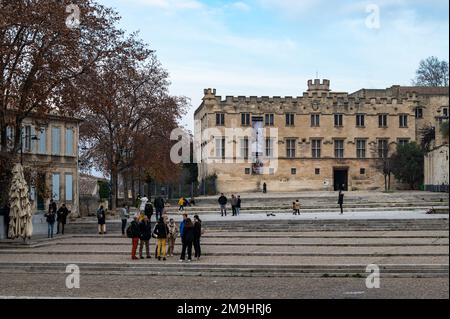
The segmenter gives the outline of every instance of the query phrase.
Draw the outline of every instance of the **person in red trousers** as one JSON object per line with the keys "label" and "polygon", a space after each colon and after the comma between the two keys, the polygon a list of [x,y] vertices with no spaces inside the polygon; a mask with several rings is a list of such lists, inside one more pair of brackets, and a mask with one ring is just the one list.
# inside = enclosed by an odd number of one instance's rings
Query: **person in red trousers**
{"label": "person in red trousers", "polygon": [[138,258],[136,255],[138,245],[140,236],[139,225],[138,221],[139,217],[135,216],[133,220],[130,224],[127,229],[127,237],[132,239],[132,246],[131,257],[133,260],[137,260]]}

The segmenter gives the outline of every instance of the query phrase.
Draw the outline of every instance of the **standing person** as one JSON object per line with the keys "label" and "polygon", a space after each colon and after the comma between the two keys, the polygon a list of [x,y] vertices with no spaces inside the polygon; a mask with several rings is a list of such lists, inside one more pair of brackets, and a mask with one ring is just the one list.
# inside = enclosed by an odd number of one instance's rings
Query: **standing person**
{"label": "standing person", "polygon": [[10,206],[9,202],[7,202],[2,210],[2,214],[4,219],[4,225],[5,237],[8,238],[9,238],[9,226],[10,216],[9,218],[10,210]]}
{"label": "standing person", "polygon": [[344,195],[342,191],[342,188],[340,188],[338,196],[338,203],[340,207],[340,214],[343,214],[343,209]]}
{"label": "standing person", "polygon": [[194,226],[190,218],[187,218],[183,229],[182,243],[183,241],[181,257],[180,258],[180,262],[184,261],[186,256],[186,251],[187,249],[188,258],[188,262],[192,262],[192,248],[194,237]]}
{"label": "standing person", "polygon": [[124,235],[125,237],[125,232],[127,221],[129,217],[129,206],[126,207],[128,208],[123,207],[119,209],[120,216],[122,224],[121,227],[123,237]]}
{"label": "standing person", "polygon": [[49,206],[49,208],[47,214],[45,214],[46,220],[48,224],[48,238],[53,238],[54,222],[55,224],[56,216],[56,208],[57,210],[56,203],[52,200],[51,199]]}
{"label": "standing person", "polygon": [[139,240],[140,238],[139,255],[142,260],[143,258],[143,248],[145,244],[146,254],[146,258],[151,258],[149,248],[149,242],[152,235],[152,231],[151,222],[148,216],[146,215],[145,215],[143,220],[139,223]]}
{"label": "standing person", "polygon": [[139,218],[138,215],[135,215],[132,221],[128,227],[126,233],[127,233],[127,237],[132,239],[132,245],[131,258],[134,260],[138,259],[136,255],[136,253],[139,241],[140,233],[138,221]]}
{"label": "standing person", "polygon": [[222,217],[227,215],[226,209],[227,199],[222,192],[221,195],[218,200],[219,206],[220,204],[220,209]]}
{"label": "standing person", "polygon": [[292,212],[294,216],[296,213],[296,207],[295,202],[292,202]]}
{"label": "standing person", "polygon": [[98,210],[97,210],[98,228],[99,234],[106,234],[106,214],[103,206],[102,204]]}
{"label": "standing person", "polygon": [[183,239],[184,232],[184,228],[187,218],[188,218],[188,214],[183,214],[183,219],[181,223],[180,224],[180,234],[182,241]]}
{"label": "standing person", "polygon": [[153,214],[154,208],[153,210],[153,206],[149,200],[145,205],[144,209],[144,213],[148,218],[151,222],[151,218]]}
{"label": "standing person", "polygon": [[163,255],[163,259],[165,262],[166,258],[166,245],[168,232],[168,228],[166,224],[164,223],[164,219],[161,217],[158,222],[153,232],[155,236],[157,239],[157,254],[158,260],[161,260],[161,255]]}
{"label": "standing person", "polygon": [[267,185],[264,181],[263,186],[263,193],[267,193]]}
{"label": "standing person", "polygon": [[178,201],[179,211],[184,211],[185,201],[184,197],[180,197],[180,199]]}
{"label": "standing person", "polygon": [[169,221],[168,226],[169,234],[168,232],[169,252],[169,256],[173,257],[174,255],[174,249],[175,243],[178,233],[178,229],[176,224],[173,218],[172,217]]}
{"label": "standing person", "polygon": [[232,216],[236,216],[236,211],[237,201],[237,197],[233,194],[232,193],[231,200],[232,212]]}
{"label": "standing person", "polygon": [[57,214],[57,233],[58,235],[61,229],[61,234],[64,235],[64,227],[66,223],[68,214],[69,214],[69,210],[67,208],[65,204],[61,204],[63,205],[58,209],[56,216]]}
{"label": "standing person", "polygon": [[294,204],[294,215],[300,215],[300,211],[301,205],[298,199],[297,199],[295,203]]}
{"label": "standing person", "polygon": [[237,216],[240,215],[241,203],[241,199],[239,194],[237,197],[236,213]]}
{"label": "standing person", "polygon": [[156,220],[157,222],[162,215],[165,204],[164,199],[160,196],[158,196],[154,201],[154,205],[156,213]]}
{"label": "standing person", "polygon": [[194,235],[193,239],[194,251],[194,257],[196,257],[198,261],[199,260],[201,255],[201,250],[200,239],[202,234],[202,230],[201,221],[198,215],[195,215],[194,218]]}

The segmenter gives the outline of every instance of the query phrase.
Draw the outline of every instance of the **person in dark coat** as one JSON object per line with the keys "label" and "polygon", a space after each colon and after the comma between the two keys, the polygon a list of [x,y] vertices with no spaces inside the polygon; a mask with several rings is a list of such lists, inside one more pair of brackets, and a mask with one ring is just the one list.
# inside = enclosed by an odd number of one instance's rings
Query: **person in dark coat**
{"label": "person in dark coat", "polygon": [[237,216],[240,215],[241,203],[241,199],[239,194],[237,197],[236,213]]}
{"label": "person in dark coat", "polygon": [[98,228],[99,234],[106,234],[106,213],[102,204],[98,210],[97,210]]}
{"label": "person in dark coat", "polygon": [[169,234],[169,230],[167,225],[163,217],[161,217],[158,222],[154,229],[153,233],[157,239],[157,256],[158,260],[161,260],[161,254],[163,257],[164,262],[166,259],[167,250],[166,246],[168,234]]}
{"label": "person in dark coat", "polygon": [[158,221],[161,216],[162,218],[162,215],[165,205],[164,199],[162,197],[158,196],[154,201],[154,205],[156,213],[156,221]]}
{"label": "person in dark coat", "polygon": [[143,258],[143,248],[145,244],[146,254],[146,258],[151,258],[149,248],[149,243],[150,239],[152,236],[152,231],[151,222],[148,216],[146,215],[145,215],[143,220],[139,223],[139,236],[140,240],[139,255],[142,260]]}
{"label": "person in dark coat", "polygon": [[61,234],[65,235],[64,234],[64,229],[67,219],[68,213],[69,215],[69,211],[64,203],[58,210],[57,213],[57,233],[58,235],[61,229]]}
{"label": "person in dark coat", "polygon": [[136,215],[133,220],[128,227],[127,232],[128,237],[132,239],[132,246],[131,257],[134,261],[135,260],[139,258],[136,256],[136,253],[139,241],[140,235],[139,222],[138,224],[139,217],[140,216]]}
{"label": "person in dark coat", "polygon": [[148,202],[147,202],[145,206],[144,211],[145,216],[147,216],[150,222],[154,211],[153,206],[150,201]]}
{"label": "person in dark coat", "polygon": [[186,256],[186,251],[187,249],[188,258],[188,262],[192,262],[192,247],[194,239],[194,226],[191,219],[187,217],[183,230],[183,240],[182,251],[180,259],[180,261],[184,261]]}
{"label": "person in dark coat", "polygon": [[49,206],[48,212],[44,215],[48,224],[48,238],[53,238],[54,222],[55,224],[56,218],[57,208],[56,203],[52,200],[51,199]]}
{"label": "person in dark coat", "polygon": [[1,211],[1,215],[3,216],[4,220],[4,225],[5,237],[8,238],[9,238],[9,225],[10,219],[9,215],[10,213],[10,204],[8,203],[7,202]]}
{"label": "person in dark coat", "polygon": [[225,197],[223,193],[221,193],[221,195],[218,200],[218,202],[220,206],[221,215],[224,216],[224,215],[226,216],[227,215],[226,206],[227,202],[227,198]]}
{"label": "person in dark coat", "polygon": [[263,193],[267,193],[267,185],[264,181],[263,186]]}
{"label": "person in dark coat", "polygon": [[199,260],[201,255],[201,249],[200,240],[202,233],[202,228],[201,221],[198,215],[195,215],[194,218],[194,238],[193,242],[194,250],[194,257],[196,257],[198,261]]}
{"label": "person in dark coat", "polygon": [[340,214],[343,214],[343,209],[344,195],[342,189],[342,187],[339,191],[338,198],[338,203],[340,207]]}

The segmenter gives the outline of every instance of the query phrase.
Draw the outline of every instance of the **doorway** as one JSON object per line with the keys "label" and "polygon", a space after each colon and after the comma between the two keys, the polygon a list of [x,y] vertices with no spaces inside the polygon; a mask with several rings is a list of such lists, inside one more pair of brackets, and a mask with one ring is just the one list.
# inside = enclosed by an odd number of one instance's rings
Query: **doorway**
{"label": "doorway", "polygon": [[347,191],[348,189],[348,168],[334,168],[333,172],[333,176],[334,190],[337,191],[342,188],[342,190]]}

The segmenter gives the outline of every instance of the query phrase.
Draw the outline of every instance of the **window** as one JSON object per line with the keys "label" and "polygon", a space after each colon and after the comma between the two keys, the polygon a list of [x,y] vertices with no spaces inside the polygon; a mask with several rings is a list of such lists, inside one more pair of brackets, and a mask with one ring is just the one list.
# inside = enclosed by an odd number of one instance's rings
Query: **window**
{"label": "window", "polygon": [[341,114],[334,114],[334,124],[336,127],[340,127],[343,126],[343,115]]}
{"label": "window", "polygon": [[241,116],[241,125],[244,126],[249,126],[250,124],[250,113],[242,113]]}
{"label": "window", "polygon": [[360,175],[365,175],[366,171],[365,168],[360,168]]}
{"label": "window", "polygon": [[403,115],[399,115],[399,127],[402,128],[406,128],[408,125],[408,116],[405,114],[401,114]]}
{"label": "window", "polygon": [[41,127],[39,131],[39,138],[38,153],[41,154],[45,154],[47,153],[46,136],[46,129],[45,127]]}
{"label": "window", "polygon": [[58,173],[53,173],[52,176],[52,197],[55,201],[59,201],[60,199],[60,174]]}
{"label": "window", "polygon": [[223,126],[225,123],[225,114],[223,113],[216,113],[216,125],[219,126]]}
{"label": "window", "polygon": [[14,140],[15,136],[13,127],[11,126],[7,126],[6,128],[6,132],[7,146],[8,148],[12,148],[14,144]]}
{"label": "window", "polygon": [[357,158],[366,158],[366,140],[364,139],[357,139],[356,142],[356,148]]}
{"label": "window", "polygon": [[387,127],[387,114],[380,114],[378,115],[379,123],[379,127]]}
{"label": "window", "polygon": [[52,127],[52,154],[55,155],[60,155],[61,149],[60,151],[61,137],[61,129],[58,127]]}
{"label": "window", "polygon": [[444,117],[448,117],[448,107],[445,107],[441,110],[443,110],[443,115]]}
{"label": "window", "polygon": [[246,137],[241,139],[240,150],[240,157],[244,159],[248,159],[249,151],[249,141],[248,137]]}
{"label": "window", "polygon": [[274,124],[274,114],[265,114],[265,125],[268,126],[273,126]]}
{"label": "window", "polygon": [[409,143],[409,139],[405,138],[402,138],[398,139],[398,145],[404,146],[405,145]]}
{"label": "window", "polygon": [[287,154],[285,155],[289,158],[295,158],[296,153],[296,149],[295,145],[296,141],[295,139],[287,139],[286,142],[286,148]]}
{"label": "window", "polygon": [[297,171],[296,168],[291,168],[291,175],[296,175]]}
{"label": "window", "polygon": [[245,175],[250,175],[250,168],[245,168]]}
{"label": "window", "polygon": [[311,117],[311,127],[319,127],[320,125],[320,114],[312,114]]}
{"label": "window", "polygon": [[65,200],[68,201],[72,201],[73,199],[73,178],[72,174],[66,174],[65,177]]}
{"label": "window", "polygon": [[315,168],[315,175],[320,175],[320,168]]}
{"label": "window", "polygon": [[321,156],[321,140],[319,139],[313,139],[312,141],[311,139],[312,153],[312,158],[320,158]]}
{"label": "window", "polygon": [[415,117],[416,119],[420,119],[423,118],[423,108],[417,107],[415,110]]}
{"label": "window", "polygon": [[359,127],[364,127],[365,125],[365,115],[363,114],[357,114],[356,117],[356,126]]}
{"label": "window", "polygon": [[388,140],[386,139],[379,139],[378,142],[378,157],[381,158],[387,158],[388,154]]}
{"label": "window", "polygon": [[67,131],[66,132],[65,139],[66,155],[72,156],[74,154],[73,147],[73,129],[69,128],[65,130]]}
{"label": "window", "polygon": [[293,113],[287,113],[286,116],[286,126],[294,126],[295,123],[294,122],[295,114]]}
{"label": "window", "polygon": [[216,157],[219,158],[225,159],[225,138],[223,137],[219,137],[221,138],[216,138]]}
{"label": "window", "polygon": [[23,149],[23,151],[28,152],[32,151],[31,150],[31,136],[32,138],[31,130],[31,126],[29,125],[25,126],[24,126],[22,133]]}
{"label": "window", "polygon": [[272,138],[266,138],[265,152],[266,157],[272,158],[274,156],[273,151],[273,145],[274,139]]}
{"label": "window", "polygon": [[344,140],[335,140],[334,143],[335,154],[335,158],[344,158]]}

